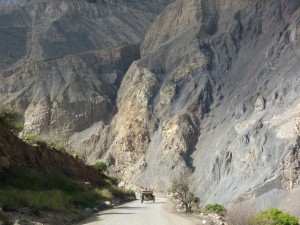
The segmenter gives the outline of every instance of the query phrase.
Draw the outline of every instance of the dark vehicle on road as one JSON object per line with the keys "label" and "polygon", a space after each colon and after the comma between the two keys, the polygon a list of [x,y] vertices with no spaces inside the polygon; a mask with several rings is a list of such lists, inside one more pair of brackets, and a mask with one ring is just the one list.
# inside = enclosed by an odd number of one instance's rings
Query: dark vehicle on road
{"label": "dark vehicle on road", "polygon": [[143,203],[143,201],[153,201],[154,204],[155,202],[155,196],[153,195],[153,191],[151,190],[142,190],[141,193],[141,203]]}

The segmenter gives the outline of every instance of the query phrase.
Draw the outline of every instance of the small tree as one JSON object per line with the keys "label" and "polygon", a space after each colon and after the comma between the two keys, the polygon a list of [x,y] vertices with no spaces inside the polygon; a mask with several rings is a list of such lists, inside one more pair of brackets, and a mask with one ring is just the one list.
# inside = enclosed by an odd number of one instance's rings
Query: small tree
{"label": "small tree", "polygon": [[23,130],[23,125],[21,122],[22,118],[22,114],[12,109],[4,109],[0,111],[0,119],[4,125],[8,127],[10,129],[15,133],[17,133]]}
{"label": "small tree", "polygon": [[93,166],[93,167],[102,172],[106,171],[107,169],[107,164],[105,162],[100,161],[96,162]]}
{"label": "small tree", "polygon": [[191,189],[189,185],[188,178],[188,174],[184,173],[182,175],[177,178],[175,178],[172,182],[171,191],[176,194],[176,198],[183,204],[185,208],[185,212],[191,212],[194,205],[199,204],[200,200]]}
{"label": "small tree", "polygon": [[208,212],[215,213],[222,215],[224,215],[226,213],[226,209],[223,205],[217,204],[209,204],[205,206],[205,210]]}

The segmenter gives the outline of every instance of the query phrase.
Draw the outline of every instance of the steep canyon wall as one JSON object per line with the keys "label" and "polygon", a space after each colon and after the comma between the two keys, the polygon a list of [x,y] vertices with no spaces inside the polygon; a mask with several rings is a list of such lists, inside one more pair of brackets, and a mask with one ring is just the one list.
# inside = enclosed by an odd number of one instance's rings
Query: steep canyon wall
{"label": "steep canyon wall", "polygon": [[239,202],[258,197],[270,191],[279,189],[290,190],[297,188],[299,184],[299,114],[299,10],[300,3],[296,1],[196,1],[188,1],[182,0],[169,5],[157,18],[148,31],[141,47],[141,59],[131,65],[124,78],[118,92],[117,104],[118,112],[102,135],[95,152],[88,159],[92,161],[98,157],[104,158],[114,167],[116,172],[121,172],[126,179],[136,184],[166,190],[170,184],[170,180],[182,171],[188,169],[192,179],[192,183],[203,202],[219,202],[227,204],[232,201]]}

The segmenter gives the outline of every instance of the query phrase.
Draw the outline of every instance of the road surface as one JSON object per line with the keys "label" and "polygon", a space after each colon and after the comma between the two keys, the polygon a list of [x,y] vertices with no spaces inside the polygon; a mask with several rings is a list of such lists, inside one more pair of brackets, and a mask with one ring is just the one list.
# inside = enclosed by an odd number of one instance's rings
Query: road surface
{"label": "road surface", "polygon": [[101,212],[83,222],[77,225],[197,225],[201,224],[199,219],[197,223],[195,218],[189,218],[189,217],[172,213],[172,206],[167,198],[156,197],[156,203],[146,201],[142,203],[138,200],[122,205],[113,209]]}

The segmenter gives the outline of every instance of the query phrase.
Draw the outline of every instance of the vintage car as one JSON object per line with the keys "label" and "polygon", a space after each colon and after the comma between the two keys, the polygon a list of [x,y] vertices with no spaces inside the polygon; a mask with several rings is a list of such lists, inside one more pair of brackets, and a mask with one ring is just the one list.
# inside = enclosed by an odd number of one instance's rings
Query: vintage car
{"label": "vintage car", "polygon": [[143,201],[153,201],[154,204],[155,200],[155,196],[153,194],[153,190],[142,190],[141,193],[141,203],[143,203]]}

